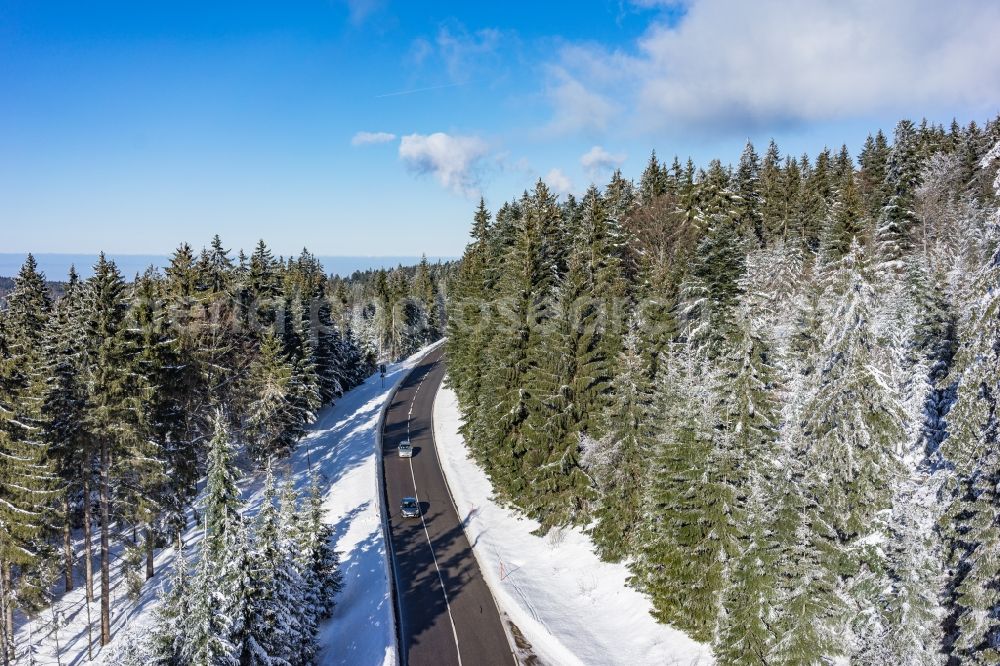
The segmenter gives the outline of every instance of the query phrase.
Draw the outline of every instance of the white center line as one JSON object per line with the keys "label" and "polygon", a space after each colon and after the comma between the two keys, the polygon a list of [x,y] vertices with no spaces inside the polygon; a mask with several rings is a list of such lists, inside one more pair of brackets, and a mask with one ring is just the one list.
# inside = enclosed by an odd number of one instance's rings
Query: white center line
{"label": "white center line", "polygon": [[[461,666],[462,662],[457,631],[443,578],[429,534],[422,509],[420,515],[421,522],[439,580],[444,598],[455,642],[459,666]],[[416,396],[423,382],[427,375],[425,374],[418,384],[414,392],[409,409],[407,420],[407,439],[409,442],[410,436],[410,422],[412,415]],[[414,490],[414,497],[417,499],[419,507],[419,497],[412,460],[412,457],[408,458]]]}

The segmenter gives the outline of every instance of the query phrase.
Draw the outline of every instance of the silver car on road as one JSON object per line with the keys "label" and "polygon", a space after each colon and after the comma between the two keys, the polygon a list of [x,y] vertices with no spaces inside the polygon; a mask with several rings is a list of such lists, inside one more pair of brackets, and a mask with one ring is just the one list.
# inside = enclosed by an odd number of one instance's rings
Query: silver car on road
{"label": "silver car on road", "polygon": [[404,497],[401,501],[401,513],[404,518],[414,518],[420,516],[420,507],[416,498],[412,497]]}

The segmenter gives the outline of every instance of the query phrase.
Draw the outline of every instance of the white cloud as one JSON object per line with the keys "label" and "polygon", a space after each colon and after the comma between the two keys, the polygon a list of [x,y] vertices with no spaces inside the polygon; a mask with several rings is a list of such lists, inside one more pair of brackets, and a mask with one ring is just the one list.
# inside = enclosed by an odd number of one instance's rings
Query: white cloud
{"label": "white cloud", "polygon": [[622,154],[611,154],[599,145],[595,145],[588,152],[581,156],[580,161],[581,165],[593,181],[602,175],[621,165],[626,160],[626,155]]}
{"label": "white cloud", "polygon": [[[855,117],[880,111],[912,116],[936,110],[995,112],[997,82],[1000,78],[1000,4],[993,0],[955,0],[943,6],[938,0],[803,0],[793,3],[776,0],[691,0],[683,4],[683,16],[661,17],[628,51],[613,51],[593,44],[566,46],[550,68],[562,74],[564,94],[548,94],[555,113],[551,125],[578,128],[610,126],[614,123],[642,131],[726,126],[736,128]],[[675,10],[683,3],[643,1],[643,5]],[[580,100],[604,100],[592,111],[580,106]]]}
{"label": "white cloud", "polygon": [[436,41],[441,56],[451,81],[456,82],[465,82],[476,72],[486,66],[493,65],[497,49],[501,40],[501,32],[495,29],[484,29],[469,33],[461,25],[453,30],[443,25],[439,30]]}
{"label": "white cloud", "polygon": [[487,155],[488,146],[481,138],[473,136],[455,136],[439,132],[428,135],[412,134],[401,137],[399,156],[409,170],[415,173],[433,175],[441,185],[464,196],[471,197],[478,195],[478,172],[482,159]]}
{"label": "white cloud", "polygon": [[566,195],[571,193],[574,189],[571,181],[559,168],[554,168],[547,173],[543,179],[546,184],[557,194]]}
{"label": "white cloud", "polygon": [[487,28],[471,31],[458,21],[450,21],[439,26],[436,35],[432,38],[424,36],[418,37],[411,42],[405,61],[411,67],[420,72],[419,80],[445,81],[453,84],[466,84],[476,81],[494,81],[503,76],[508,64],[509,51],[519,43],[515,34],[492,28]]}
{"label": "white cloud", "polygon": [[603,94],[590,89],[563,67],[552,67],[549,74],[557,81],[545,91],[550,102],[557,112],[546,129],[551,134],[566,134],[582,131],[605,131],[612,119],[620,110]]}
{"label": "white cloud", "polygon": [[372,132],[360,131],[353,136],[351,142],[352,146],[358,146],[372,144],[377,144],[391,142],[397,138],[395,134],[384,132]]}

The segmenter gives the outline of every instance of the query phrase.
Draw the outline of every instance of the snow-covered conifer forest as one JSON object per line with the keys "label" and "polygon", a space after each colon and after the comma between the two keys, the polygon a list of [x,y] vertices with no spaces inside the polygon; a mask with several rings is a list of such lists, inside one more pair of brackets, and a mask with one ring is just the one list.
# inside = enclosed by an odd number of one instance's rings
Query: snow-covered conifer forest
{"label": "snow-covered conifer forest", "polygon": [[[129,281],[102,255],[88,280],[72,274],[54,290],[30,255],[2,300],[0,323],[0,663],[34,663],[33,639],[59,640],[59,599],[78,585],[85,585],[89,648],[74,646],[75,655],[94,655],[112,639],[111,559],[122,568],[129,596],[137,599],[154,576],[155,552],[176,549],[168,596],[157,605],[154,631],[121,642],[107,664],[307,664],[315,658],[317,624],[331,614],[342,579],[328,524],[322,521],[320,492],[315,475],[301,494],[277,471],[321,406],[331,403],[374,371],[377,363],[395,360],[440,337],[448,265],[430,265],[354,274],[350,279],[331,278],[306,250],[298,258],[276,259],[262,240],[250,256],[233,257],[217,236],[200,254],[181,244],[162,273],[152,269]],[[264,503],[253,516],[246,510],[239,493],[241,476],[265,473]],[[27,621],[39,628],[24,641],[15,641],[15,633]],[[183,537],[194,527],[201,538],[191,550]]]}
{"label": "snow-covered conifer forest", "polygon": [[1000,660],[1000,218],[1000,119],[981,127],[899,122],[891,136],[872,134],[856,159],[845,149],[784,156],[773,142],[761,153],[749,143],[735,165],[661,162],[654,153],[638,181],[616,173],[607,185],[561,201],[542,183],[491,213],[481,202],[464,257],[450,283],[447,333],[450,381],[461,402],[464,438],[502,500],[542,523],[542,531],[570,523],[585,526],[602,558],[628,563],[632,585],[649,596],[655,617],[710,645],[719,664],[999,664]]}

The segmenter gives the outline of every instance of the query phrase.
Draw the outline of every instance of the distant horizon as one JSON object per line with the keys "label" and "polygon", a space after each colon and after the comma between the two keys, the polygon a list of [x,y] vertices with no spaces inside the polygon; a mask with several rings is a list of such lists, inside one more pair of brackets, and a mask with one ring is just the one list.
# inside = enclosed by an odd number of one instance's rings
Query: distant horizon
{"label": "distant horizon", "polygon": [[[34,257],[40,270],[48,280],[57,282],[65,280],[72,265],[83,279],[89,277],[100,253],[20,252],[0,252],[0,277],[14,278],[30,253]],[[418,263],[422,257],[418,255],[316,255],[316,259],[323,265],[325,274],[346,277],[358,271],[394,268],[398,265],[409,266]],[[105,252],[106,256],[115,262],[122,274],[128,279],[152,266],[162,270],[169,263],[170,254],[157,254]],[[431,263],[444,262],[459,259],[453,256],[428,255],[427,260]],[[300,253],[285,255],[275,253],[275,257],[285,259],[296,256]],[[236,261],[232,251],[229,255]]]}

